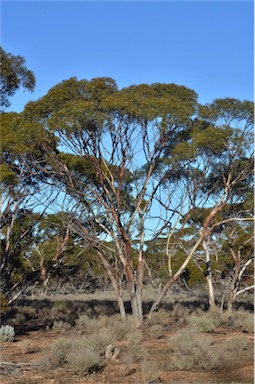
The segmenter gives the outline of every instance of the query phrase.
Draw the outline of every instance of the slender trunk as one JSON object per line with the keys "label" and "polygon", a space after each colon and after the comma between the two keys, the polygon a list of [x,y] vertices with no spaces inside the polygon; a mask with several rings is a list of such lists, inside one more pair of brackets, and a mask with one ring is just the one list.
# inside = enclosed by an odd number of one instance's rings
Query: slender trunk
{"label": "slender trunk", "polygon": [[209,303],[210,307],[213,308],[216,306],[215,301],[214,291],[212,282],[212,278],[211,273],[209,274],[207,274],[206,277],[208,289]]}
{"label": "slender trunk", "polygon": [[131,307],[132,313],[132,315],[138,327],[142,322],[143,320],[142,301],[142,292],[141,287],[138,286],[137,277],[137,273],[131,271],[130,267],[126,264],[126,269],[128,282],[127,287],[128,285],[128,290],[130,298]]}
{"label": "slender trunk", "polygon": [[215,307],[215,301],[214,290],[212,280],[212,274],[210,262],[210,255],[205,239],[202,244],[203,247],[205,251],[206,259],[206,278],[208,290],[209,302],[210,307]]}
{"label": "slender trunk", "polygon": [[241,259],[240,250],[238,250],[237,254],[230,248],[231,253],[236,265],[235,266],[235,267],[232,279],[230,286],[230,289],[227,304],[227,312],[229,316],[231,315],[233,308],[233,304],[235,297],[235,292],[238,280],[240,270],[241,266]]}
{"label": "slender trunk", "polygon": [[132,315],[135,321],[138,322],[140,321],[139,316],[139,308],[137,298],[137,288],[135,283],[134,281],[128,283],[128,289],[130,297],[130,301],[131,305]]}
{"label": "slender trunk", "polygon": [[138,269],[137,291],[136,293],[137,295],[138,308],[139,312],[139,317],[141,323],[143,320],[143,282],[144,264],[144,260],[142,256],[139,260]]}
{"label": "slender trunk", "polygon": [[126,313],[123,297],[119,292],[117,293],[116,291],[117,296],[117,300],[120,313],[122,319],[126,319]]}
{"label": "slender trunk", "polygon": [[103,266],[111,281],[114,290],[116,294],[119,309],[121,317],[121,318],[125,319],[126,317],[126,312],[123,297],[123,291],[112,271],[111,265],[109,263],[101,250],[97,249],[98,254],[101,262]]}

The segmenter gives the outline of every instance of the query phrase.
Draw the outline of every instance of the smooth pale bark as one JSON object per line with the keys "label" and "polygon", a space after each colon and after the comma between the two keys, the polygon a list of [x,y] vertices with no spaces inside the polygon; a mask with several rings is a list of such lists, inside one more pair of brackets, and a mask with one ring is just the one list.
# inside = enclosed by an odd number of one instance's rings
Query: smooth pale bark
{"label": "smooth pale bark", "polygon": [[202,243],[202,245],[205,251],[206,267],[206,278],[208,290],[208,294],[209,302],[210,307],[215,307],[215,298],[213,285],[212,280],[212,273],[210,263],[210,255],[205,239]]}

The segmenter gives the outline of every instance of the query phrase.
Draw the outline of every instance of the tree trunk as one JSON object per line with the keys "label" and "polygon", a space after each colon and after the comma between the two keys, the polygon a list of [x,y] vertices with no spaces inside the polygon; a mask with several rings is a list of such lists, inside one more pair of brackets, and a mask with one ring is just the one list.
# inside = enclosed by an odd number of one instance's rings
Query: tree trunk
{"label": "tree trunk", "polygon": [[203,247],[205,251],[206,259],[206,278],[208,290],[209,304],[211,308],[215,307],[215,299],[213,286],[212,279],[212,273],[210,263],[210,255],[205,239],[202,244]]}
{"label": "tree trunk", "polygon": [[121,295],[118,291],[117,296],[117,300],[120,313],[122,319],[126,319],[126,312],[123,298],[122,293]]}
{"label": "tree trunk", "polygon": [[212,282],[212,278],[211,271],[210,273],[206,275],[206,277],[208,289],[209,304],[211,308],[214,308],[216,306],[215,301],[214,291]]}
{"label": "tree trunk", "polygon": [[235,297],[235,291],[238,281],[239,274],[241,266],[241,258],[240,249],[235,255],[235,252],[230,248],[231,253],[233,258],[235,262],[235,267],[230,286],[230,289],[227,304],[227,312],[228,316],[230,316],[232,312],[233,308],[233,304]]}
{"label": "tree trunk", "polygon": [[120,287],[116,277],[114,275],[112,271],[112,268],[108,261],[101,250],[97,249],[98,254],[101,262],[104,268],[110,279],[115,292],[116,293],[118,305],[120,313],[122,319],[126,319],[126,312],[123,297],[123,292],[121,287]]}
{"label": "tree trunk", "polygon": [[136,271],[132,276],[132,280],[128,282],[128,291],[129,293],[131,306],[132,314],[137,326],[141,325],[143,320],[142,301],[142,292],[141,287],[138,287],[136,279]]}

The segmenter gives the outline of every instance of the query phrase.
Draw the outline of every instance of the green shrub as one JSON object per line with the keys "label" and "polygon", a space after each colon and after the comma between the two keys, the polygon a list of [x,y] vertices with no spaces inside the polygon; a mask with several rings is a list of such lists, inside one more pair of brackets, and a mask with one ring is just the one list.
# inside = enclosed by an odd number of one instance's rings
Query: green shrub
{"label": "green shrub", "polygon": [[109,343],[109,336],[103,331],[99,330],[98,332],[90,335],[79,338],[75,337],[66,338],[62,338],[56,341],[51,347],[49,352],[42,363],[43,367],[54,369],[62,367],[66,367],[71,369],[80,375],[88,375],[101,369],[106,365],[105,355],[106,347]]}
{"label": "green shrub", "polygon": [[200,311],[195,314],[190,315],[186,320],[189,325],[196,330],[200,332],[204,332],[209,333],[215,330],[221,323],[221,317],[220,310],[216,309],[210,309],[210,310],[206,312]]}
{"label": "green shrub", "polygon": [[76,328],[83,334],[88,335],[95,333],[97,333],[99,329],[102,331],[107,332],[111,337],[111,341],[118,341],[126,339],[130,333],[136,332],[136,326],[134,321],[131,316],[124,320],[118,315],[112,316],[111,317],[107,316],[101,316],[97,318],[90,318],[86,315],[81,315],[78,320],[76,324]]}
{"label": "green shrub", "polygon": [[184,370],[203,369],[208,370],[211,366],[211,361],[212,355],[211,353],[212,339],[208,337],[202,337],[196,332],[192,329],[187,329],[187,328],[177,332],[169,341],[171,349],[173,353],[172,360],[170,364],[171,369]]}
{"label": "green shrub", "polygon": [[3,314],[7,313],[9,308],[8,303],[8,301],[5,295],[1,293],[0,296],[0,312]]}
{"label": "green shrub", "polygon": [[67,365],[78,374],[81,375],[91,374],[92,373],[102,369],[104,367],[105,363],[104,355],[105,353],[106,344],[102,342],[102,339],[97,339],[95,335],[89,339],[81,340],[78,339],[73,342],[70,350],[66,357],[67,359]]}
{"label": "green shrub", "polygon": [[14,327],[7,325],[2,325],[0,329],[0,340],[4,341],[5,342],[10,342],[14,341],[15,337],[15,332]]}
{"label": "green shrub", "polygon": [[231,321],[233,326],[236,327],[241,328],[243,332],[254,333],[254,314],[244,310],[239,310],[237,311],[233,311],[231,315],[230,320]]}
{"label": "green shrub", "polygon": [[167,364],[166,369],[173,370],[193,370],[202,369],[208,371],[222,369],[236,369],[243,365],[243,361],[252,361],[253,349],[248,342],[247,337],[236,337],[213,344],[211,337],[200,334],[190,327],[185,329],[181,330],[169,339],[169,345],[171,349],[170,360]]}

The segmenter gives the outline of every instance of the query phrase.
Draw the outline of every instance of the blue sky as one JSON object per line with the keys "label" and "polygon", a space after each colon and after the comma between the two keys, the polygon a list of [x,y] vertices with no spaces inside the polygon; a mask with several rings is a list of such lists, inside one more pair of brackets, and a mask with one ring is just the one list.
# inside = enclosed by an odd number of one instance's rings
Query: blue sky
{"label": "blue sky", "polygon": [[253,78],[253,2],[248,0],[234,1],[116,1],[111,2],[103,1],[13,1],[2,0],[1,11],[1,44],[5,51],[25,56],[28,68],[34,71],[37,81],[35,92],[31,93],[22,91],[12,98],[11,110],[20,112],[29,100],[35,100],[47,93],[49,89],[57,83],[72,76],[88,79],[100,76],[108,76],[115,79],[120,88],[133,84],[160,82],[181,84],[194,89],[199,95],[199,101],[205,103],[221,97],[233,97],[252,100],[254,95]]}

